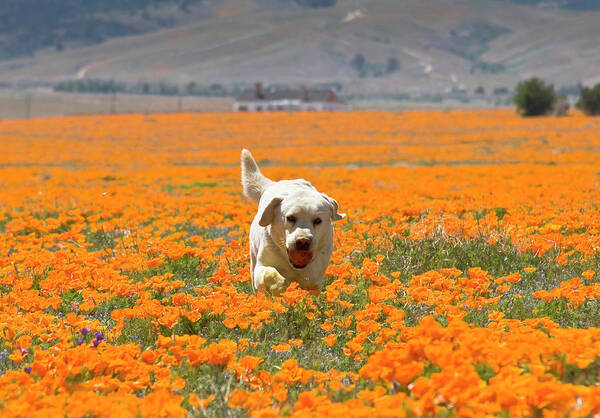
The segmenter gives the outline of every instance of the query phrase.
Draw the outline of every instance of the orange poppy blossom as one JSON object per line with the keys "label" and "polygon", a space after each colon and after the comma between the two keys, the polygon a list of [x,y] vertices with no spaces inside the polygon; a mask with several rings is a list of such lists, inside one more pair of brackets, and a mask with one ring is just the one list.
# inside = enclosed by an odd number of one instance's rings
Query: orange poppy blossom
{"label": "orange poppy blossom", "polygon": [[[575,113],[565,118],[519,118],[512,110],[323,113],[193,114],[88,116],[0,122],[0,139],[5,147],[0,159],[0,411],[5,415],[183,416],[211,411],[214,416],[236,407],[254,416],[335,416],[484,415],[591,415],[600,410],[598,308],[600,288],[595,262],[600,251],[600,228],[597,132],[600,120]],[[240,195],[238,159],[241,147],[251,148],[266,175],[274,179],[303,177],[337,198],[348,217],[336,225],[334,250],[324,290],[317,296],[293,284],[279,299],[251,293],[247,231],[256,209]]]}

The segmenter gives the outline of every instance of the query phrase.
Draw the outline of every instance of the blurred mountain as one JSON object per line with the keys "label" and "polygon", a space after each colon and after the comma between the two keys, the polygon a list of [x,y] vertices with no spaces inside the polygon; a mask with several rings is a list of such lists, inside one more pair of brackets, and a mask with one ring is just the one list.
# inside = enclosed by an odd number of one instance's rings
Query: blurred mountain
{"label": "blurred mountain", "polygon": [[134,83],[138,81],[234,85],[247,85],[259,80],[267,84],[301,84],[332,83],[342,87],[345,95],[379,95],[426,94],[440,92],[478,91],[482,94],[514,85],[520,78],[537,75],[566,88],[600,81],[600,2],[593,0],[513,0],[121,0],[0,0],[0,83],[52,83],[62,80],[93,78]]}
{"label": "blurred mountain", "polygon": [[[190,22],[195,18],[211,16],[209,7],[202,7],[205,0],[0,0],[0,59],[6,59],[33,54],[40,49],[51,48],[61,51],[68,48],[99,43],[114,37],[145,33],[164,28],[172,27]],[[337,0],[295,0],[297,5],[307,8],[332,7]]]}

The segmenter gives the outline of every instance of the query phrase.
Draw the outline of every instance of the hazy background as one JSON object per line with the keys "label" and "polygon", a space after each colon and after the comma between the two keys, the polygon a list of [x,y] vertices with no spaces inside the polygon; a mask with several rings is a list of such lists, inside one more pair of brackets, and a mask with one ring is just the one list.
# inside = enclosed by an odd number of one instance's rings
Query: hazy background
{"label": "hazy background", "polygon": [[265,86],[319,86],[333,89],[355,108],[458,107],[490,107],[510,105],[511,91],[519,80],[535,75],[555,84],[556,90],[575,97],[582,86],[600,82],[600,0],[525,1],[493,0],[0,0],[0,118],[100,112],[205,110],[229,110],[236,93],[260,80]]}

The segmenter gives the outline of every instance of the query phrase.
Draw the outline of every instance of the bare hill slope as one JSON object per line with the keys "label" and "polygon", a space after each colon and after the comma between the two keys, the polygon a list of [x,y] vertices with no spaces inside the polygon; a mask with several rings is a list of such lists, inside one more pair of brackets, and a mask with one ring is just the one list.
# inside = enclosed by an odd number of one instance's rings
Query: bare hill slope
{"label": "bare hill slope", "polygon": [[488,89],[504,86],[511,87],[520,78],[534,74],[544,77],[560,86],[600,81],[600,24],[600,11],[567,9],[552,6],[526,5],[494,0],[338,0],[332,8],[304,8],[290,0],[205,0],[174,27],[137,35],[113,38],[99,44],[70,48],[58,52],[55,48],[36,52],[32,57],[0,61],[0,80],[9,83],[87,78],[113,79],[132,82],[166,80],[179,83],[194,81],[201,84],[248,84],[258,80],[268,83],[304,84],[313,83],[341,83],[345,94],[369,96],[471,90],[480,85]]}

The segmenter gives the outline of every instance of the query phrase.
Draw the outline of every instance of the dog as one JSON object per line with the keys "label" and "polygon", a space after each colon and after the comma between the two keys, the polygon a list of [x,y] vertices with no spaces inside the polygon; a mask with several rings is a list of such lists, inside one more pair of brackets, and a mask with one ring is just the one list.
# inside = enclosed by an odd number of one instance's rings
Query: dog
{"label": "dog", "polygon": [[325,194],[318,192],[312,184],[304,179],[273,181],[265,177],[261,172],[251,153],[244,148],[241,153],[241,179],[244,195],[258,204],[258,211],[251,225],[249,237],[250,242],[251,276],[253,289],[274,296],[280,296],[294,280],[304,289],[320,291],[323,284],[323,278],[333,250],[333,222],[344,218],[345,214],[338,213],[338,202]]}

